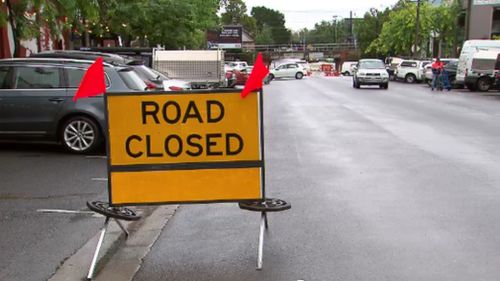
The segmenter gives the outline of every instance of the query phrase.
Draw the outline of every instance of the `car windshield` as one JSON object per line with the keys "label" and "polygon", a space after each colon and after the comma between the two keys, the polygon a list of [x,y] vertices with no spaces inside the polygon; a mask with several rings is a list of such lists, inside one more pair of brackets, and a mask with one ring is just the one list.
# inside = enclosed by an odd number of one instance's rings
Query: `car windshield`
{"label": "car windshield", "polygon": [[382,61],[377,61],[373,60],[375,61],[363,61],[359,63],[359,68],[362,69],[385,69],[385,66]]}

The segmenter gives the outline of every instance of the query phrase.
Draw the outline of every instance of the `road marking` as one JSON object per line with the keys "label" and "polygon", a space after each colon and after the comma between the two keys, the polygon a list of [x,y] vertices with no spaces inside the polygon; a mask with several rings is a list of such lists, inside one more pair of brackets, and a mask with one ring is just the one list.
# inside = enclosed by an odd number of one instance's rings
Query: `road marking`
{"label": "road marking", "polygon": [[38,209],[35,211],[42,213],[49,213],[68,214],[80,214],[91,215],[95,217],[101,217],[103,216],[92,211],[71,210],[57,209]]}
{"label": "road marking", "polygon": [[90,180],[95,181],[108,181],[108,178],[93,178]]}
{"label": "road marking", "polygon": [[87,155],[89,156],[85,156],[85,158],[90,159],[107,159],[107,156],[93,155]]}

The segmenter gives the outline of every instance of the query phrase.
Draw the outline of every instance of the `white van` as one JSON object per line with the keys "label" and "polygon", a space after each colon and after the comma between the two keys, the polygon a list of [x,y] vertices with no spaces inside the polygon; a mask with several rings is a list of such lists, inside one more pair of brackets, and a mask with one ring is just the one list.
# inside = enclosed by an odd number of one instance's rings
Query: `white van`
{"label": "white van", "polygon": [[341,73],[346,76],[350,76],[353,75],[353,66],[354,66],[358,63],[355,61],[344,61],[341,68]]}
{"label": "white van", "polygon": [[472,60],[470,73],[465,78],[465,84],[469,90],[473,91],[477,90],[483,92],[490,90],[495,83],[495,70],[497,59],[500,53],[500,49],[494,49],[496,50],[484,51],[480,51],[474,54]]}
{"label": "white van", "polygon": [[473,90],[475,87],[475,85],[465,83],[465,77],[472,74],[472,60],[474,54],[480,51],[485,51],[493,49],[500,49],[500,40],[470,40],[465,42],[464,43],[460,56],[457,70],[456,81],[455,83],[467,86],[469,89]]}

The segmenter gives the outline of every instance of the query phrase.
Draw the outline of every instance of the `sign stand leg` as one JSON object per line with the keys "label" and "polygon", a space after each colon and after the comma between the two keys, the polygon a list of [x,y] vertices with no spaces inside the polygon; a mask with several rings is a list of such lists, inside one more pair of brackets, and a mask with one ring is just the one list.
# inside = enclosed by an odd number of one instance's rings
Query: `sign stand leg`
{"label": "sign stand leg", "polygon": [[114,219],[114,220],[125,234],[128,238],[129,234],[129,233],[120,221],[115,218]]}
{"label": "sign stand leg", "polygon": [[257,270],[262,270],[263,261],[263,257],[264,239],[265,231],[268,227],[267,221],[267,217],[266,212],[262,212],[261,217],[260,227],[259,244],[258,249],[258,253]]}
{"label": "sign stand leg", "polygon": [[239,205],[240,208],[245,210],[252,211],[261,212],[260,231],[259,236],[258,255],[257,266],[256,270],[262,270],[263,264],[263,260],[264,240],[265,230],[268,229],[268,225],[267,212],[276,212],[283,211],[287,210],[291,208],[291,204],[285,201],[280,199],[271,198],[267,198],[262,200],[240,202]]}
{"label": "sign stand leg", "polygon": [[109,217],[106,217],[105,223],[101,229],[101,232],[99,238],[94,255],[91,263],[87,277],[87,280],[92,280],[97,262],[98,256],[104,239],[107,228],[109,224]]}
{"label": "sign stand leg", "polygon": [[128,238],[129,233],[120,220],[134,221],[140,219],[140,217],[134,211],[127,208],[113,207],[108,203],[97,201],[91,202],[86,202],[89,209],[106,217],[104,224],[100,231],[98,242],[94,253],[86,280],[92,280],[94,276],[95,268],[97,264],[98,260],[99,253],[101,249],[110,220],[113,219]]}

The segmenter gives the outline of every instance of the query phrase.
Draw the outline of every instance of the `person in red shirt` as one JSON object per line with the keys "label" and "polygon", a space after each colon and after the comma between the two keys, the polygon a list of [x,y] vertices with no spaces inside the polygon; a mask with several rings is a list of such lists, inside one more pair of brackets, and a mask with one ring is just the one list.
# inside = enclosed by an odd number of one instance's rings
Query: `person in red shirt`
{"label": "person in red shirt", "polygon": [[440,58],[436,58],[436,61],[431,65],[433,76],[433,77],[431,88],[432,92],[436,86],[436,83],[439,78],[440,80],[440,75],[444,68],[444,66],[443,62],[441,62]]}

